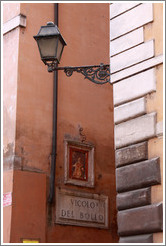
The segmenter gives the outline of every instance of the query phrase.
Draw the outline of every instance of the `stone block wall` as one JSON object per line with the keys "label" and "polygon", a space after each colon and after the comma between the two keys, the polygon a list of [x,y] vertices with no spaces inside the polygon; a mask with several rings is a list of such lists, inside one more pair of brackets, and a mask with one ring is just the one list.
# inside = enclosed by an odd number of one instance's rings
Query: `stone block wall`
{"label": "stone block wall", "polygon": [[118,215],[118,233],[120,237],[119,243],[143,243],[162,242],[162,131],[162,64],[163,60],[162,43],[162,4],[148,3],[114,3],[110,5],[110,53],[111,83],[113,84],[114,98],[114,122],[116,174],[117,205]]}

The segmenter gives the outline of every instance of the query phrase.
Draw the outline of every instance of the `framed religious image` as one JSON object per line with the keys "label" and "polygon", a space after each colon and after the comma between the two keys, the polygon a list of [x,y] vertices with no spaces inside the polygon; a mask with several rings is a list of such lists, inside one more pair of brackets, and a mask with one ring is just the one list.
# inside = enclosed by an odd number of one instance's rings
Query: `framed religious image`
{"label": "framed religious image", "polygon": [[64,140],[65,146],[65,161],[64,165],[65,177],[65,181],[66,185],[67,183],[80,186],[90,187],[94,187],[94,147],[95,146],[90,143],[84,143],[76,141],[68,140]]}
{"label": "framed religious image", "polygon": [[88,177],[88,152],[90,151],[80,149],[73,147],[69,147],[69,178],[71,179],[82,180],[87,181]]}

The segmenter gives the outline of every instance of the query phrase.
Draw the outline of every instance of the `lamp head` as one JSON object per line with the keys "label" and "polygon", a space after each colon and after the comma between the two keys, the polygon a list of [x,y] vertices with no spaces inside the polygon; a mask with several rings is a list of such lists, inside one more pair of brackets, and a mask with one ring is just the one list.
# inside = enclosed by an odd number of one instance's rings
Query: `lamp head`
{"label": "lamp head", "polygon": [[59,63],[62,55],[63,50],[65,45],[67,45],[60,32],[57,26],[52,22],[48,22],[46,26],[41,26],[41,27],[37,35],[35,36],[33,36],[36,41],[37,42],[41,58],[42,61],[47,65],[52,62],[57,63]]}

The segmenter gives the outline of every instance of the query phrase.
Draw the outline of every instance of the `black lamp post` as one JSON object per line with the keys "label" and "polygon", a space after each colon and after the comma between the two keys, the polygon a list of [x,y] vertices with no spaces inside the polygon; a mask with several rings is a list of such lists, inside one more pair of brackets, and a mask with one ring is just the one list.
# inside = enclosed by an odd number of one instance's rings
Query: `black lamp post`
{"label": "black lamp post", "polygon": [[48,22],[46,26],[41,26],[41,27],[38,33],[34,38],[37,42],[41,58],[41,59],[44,63],[44,64],[48,66],[48,72],[52,72],[58,70],[64,70],[65,73],[68,77],[72,75],[74,71],[75,71],[84,75],[86,79],[88,79],[93,82],[97,84],[104,84],[108,82],[110,82],[110,75],[109,64],[105,64],[101,63],[100,65],[82,66],[72,67],[67,66],[65,67],[57,67],[57,66],[60,62],[63,50],[65,45],[67,45],[60,32],[57,26],[52,22]]}

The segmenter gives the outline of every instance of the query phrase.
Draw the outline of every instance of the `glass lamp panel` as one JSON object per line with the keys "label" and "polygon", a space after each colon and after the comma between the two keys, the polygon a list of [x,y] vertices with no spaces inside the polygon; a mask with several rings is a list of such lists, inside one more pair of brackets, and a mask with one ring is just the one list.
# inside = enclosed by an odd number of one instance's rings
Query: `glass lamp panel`
{"label": "glass lamp panel", "polygon": [[58,43],[57,56],[58,61],[60,61],[61,57],[61,55],[64,45],[59,38]]}
{"label": "glass lamp panel", "polygon": [[37,41],[39,46],[41,57],[41,58],[50,57],[55,57],[56,60],[56,52],[58,40],[58,38],[56,35],[55,37],[47,38],[38,39],[38,41]]}

